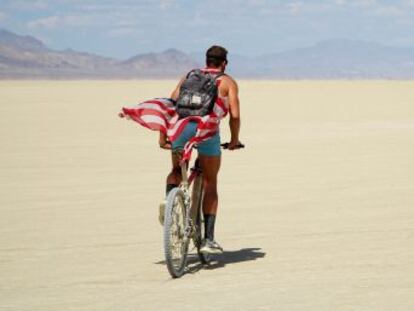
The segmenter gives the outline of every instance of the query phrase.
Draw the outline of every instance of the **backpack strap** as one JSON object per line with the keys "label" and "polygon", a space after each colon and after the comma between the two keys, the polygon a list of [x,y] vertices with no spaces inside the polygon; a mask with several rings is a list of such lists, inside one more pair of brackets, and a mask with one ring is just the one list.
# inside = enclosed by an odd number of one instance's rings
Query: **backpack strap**
{"label": "backpack strap", "polygon": [[195,73],[200,72],[201,74],[201,70],[199,69],[194,69],[189,72],[188,73],[186,76],[186,79],[190,77],[189,76],[193,73]]}
{"label": "backpack strap", "polygon": [[222,76],[227,75],[225,73],[221,72],[219,73],[214,77],[214,81],[216,82],[218,78],[220,78]]}
{"label": "backpack strap", "polygon": [[214,75],[210,72],[206,70],[197,69],[193,69],[186,75],[186,79],[188,79],[189,78],[191,74],[195,73],[199,74],[203,74],[203,75],[207,74],[211,76],[212,76],[214,82],[216,83],[218,78],[220,78],[222,76],[226,75],[226,74],[222,72],[218,72],[218,73]]}
{"label": "backpack strap", "polygon": [[210,71],[207,69],[197,69],[204,74],[207,74],[211,76],[214,76],[214,81],[215,81],[220,77],[227,74],[224,74],[226,73],[217,70],[211,71]]}

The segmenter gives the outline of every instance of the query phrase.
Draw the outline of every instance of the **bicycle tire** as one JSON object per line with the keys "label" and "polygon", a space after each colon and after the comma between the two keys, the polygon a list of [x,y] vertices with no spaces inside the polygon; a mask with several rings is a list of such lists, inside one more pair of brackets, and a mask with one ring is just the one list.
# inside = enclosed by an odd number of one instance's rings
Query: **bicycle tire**
{"label": "bicycle tire", "polygon": [[195,218],[196,225],[196,229],[194,243],[196,247],[198,256],[202,264],[209,264],[211,261],[211,255],[200,252],[201,245],[204,238],[204,222],[202,210],[202,203],[204,194],[202,178],[202,175],[199,175],[194,182],[192,192],[192,201],[194,205],[197,214]]}
{"label": "bicycle tire", "polygon": [[210,263],[212,259],[212,255],[203,253],[200,251],[201,247],[201,243],[204,239],[204,222],[203,215],[201,209],[200,209],[198,214],[197,221],[197,230],[200,232],[196,233],[200,236],[200,241],[201,241],[197,246],[197,252],[201,263],[206,265],[210,264]]}
{"label": "bicycle tire", "polygon": [[174,279],[182,276],[184,272],[187,260],[189,239],[185,240],[185,232],[187,224],[187,212],[184,200],[184,194],[182,190],[178,188],[174,188],[170,192],[167,198],[165,213],[164,230],[164,251],[167,267],[170,274]]}

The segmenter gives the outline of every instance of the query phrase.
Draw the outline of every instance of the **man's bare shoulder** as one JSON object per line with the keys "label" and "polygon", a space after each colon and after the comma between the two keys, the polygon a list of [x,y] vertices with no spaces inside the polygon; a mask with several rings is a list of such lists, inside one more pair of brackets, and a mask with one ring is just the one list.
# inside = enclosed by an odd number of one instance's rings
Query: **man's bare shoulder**
{"label": "man's bare shoulder", "polygon": [[222,76],[222,81],[226,83],[225,84],[229,86],[230,87],[237,87],[237,83],[235,79],[231,76],[227,74],[226,74]]}

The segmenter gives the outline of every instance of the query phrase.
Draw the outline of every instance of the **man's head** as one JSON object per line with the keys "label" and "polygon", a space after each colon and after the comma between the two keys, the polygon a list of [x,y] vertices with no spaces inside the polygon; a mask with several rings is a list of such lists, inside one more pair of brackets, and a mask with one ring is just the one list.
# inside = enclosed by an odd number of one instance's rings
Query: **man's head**
{"label": "man's head", "polygon": [[227,50],[224,48],[220,46],[216,46],[214,45],[207,50],[206,55],[206,63],[207,67],[218,68],[222,69],[224,71],[225,67],[227,64]]}

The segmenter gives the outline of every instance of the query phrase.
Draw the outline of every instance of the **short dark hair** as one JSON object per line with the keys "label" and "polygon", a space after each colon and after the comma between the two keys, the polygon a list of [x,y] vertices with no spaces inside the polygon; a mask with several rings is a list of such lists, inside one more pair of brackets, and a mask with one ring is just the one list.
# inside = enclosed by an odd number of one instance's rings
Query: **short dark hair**
{"label": "short dark hair", "polygon": [[228,63],[227,62],[227,55],[228,51],[224,48],[223,47],[214,45],[209,48],[206,53],[206,65],[209,67],[213,67],[217,68],[224,62]]}

